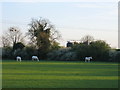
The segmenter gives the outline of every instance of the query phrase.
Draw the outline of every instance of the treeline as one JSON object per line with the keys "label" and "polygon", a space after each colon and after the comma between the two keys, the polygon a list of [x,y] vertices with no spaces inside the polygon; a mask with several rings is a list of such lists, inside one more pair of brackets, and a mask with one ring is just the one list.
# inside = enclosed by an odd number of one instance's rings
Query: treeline
{"label": "treeline", "polygon": [[43,55],[47,57],[43,58],[42,57],[44,56],[41,56],[42,55],[42,51],[40,56],[39,56],[39,50],[34,48],[35,47],[25,46],[24,48],[15,50],[14,54],[13,52],[13,48],[11,47],[7,47],[2,49],[2,58],[8,60],[14,59],[15,61],[16,57],[17,56],[21,56],[23,60],[31,60],[31,57],[34,55],[36,55],[40,57],[38,58],[42,60],[46,60],[63,61],[84,61],[84,58],[87,56],[92,56],[93,58],[92,62],[93,61],[112,62],[120,62],[120,50],[118,49],[111,49],[108,44],[107,45],[104,41],[98,40],[100,41],[95,41],[90,43],[90,45],[89,45],[82,43],[73,44],[71,47],[61,47],[56,45],[53,49],[49,50],[49,52],[45,55]]}
{"label": "treeline", "polygon": [[[67,61],[84,61],[84,58],[87,56],[92,56],[93,58],[92,62],[93,61],[97,61],[114,62],[119,62],[120,60],[120,50],[118,49],[112,49],[105,41],[99,40],[95,41],[93,37],[88,35],[87,35],[80,39],[82,40],[79,42],[67,42],[66,47],[61,47],[57,41],[61,36],[57,30],[55,29],[54,25],[52,25],[50,21],[46,19],[41,18],[37,20],[36,19],[32,19],[31,23],[29,24],[29,28],[25,36],[23,36],[19,29],[14,27],[10,27],[7,32],[2,37],[2,41],[3,45],[2,50],[2,59],[5,60],[15,60],[16,58],[16,56],[21,56],[23,60],[31,60],[31,57],[34,55],[38,56],[40,60],[48,60]],[[25,37],[27,36],[29,40],[30,41],[26,44],[24,43],[25,41]]]}
{"label": "treeline", "polygon": [[76,43],[71,46],[72,47],[65,48],[61,48],[58,50],[53,51],[48,54],[49,60],[57,60],[62,61],[60,60],[69,61],[84,61],[85,59],[85,57],[89,56],[87,57],[92,56],[93,58],[92,62],[93,61],[97,61],[108,62],[120,62],[120,50],[118,49],[114,49],[110,48],[110,47],[106,42],[101,40],[96,40],[98,41],[94,41],[92,42],[88,45],[84,43],[77,43],[76,45]]}

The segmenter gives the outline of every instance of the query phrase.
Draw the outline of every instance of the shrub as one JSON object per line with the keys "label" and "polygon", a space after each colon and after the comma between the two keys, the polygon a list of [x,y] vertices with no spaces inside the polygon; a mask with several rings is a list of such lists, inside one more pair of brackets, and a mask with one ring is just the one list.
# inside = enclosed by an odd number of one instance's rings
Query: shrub
{"label": "shrub", "polygon": [[2,59],[13,59],[12,56],[13,56],[12,53],[12,48],[10,47],[5,47],[3,48],[2,49]]}
{"label": "shrub", "polygon": [[71,52],[71,48],[62,48],[57,50],[56,50],[49,53],[48,52],[47,58],[48,56],[48,60],[54,60],[63,61],[67,61],[76,60],[76,53],[72,51]]}
{"label": "shrub", "polygon": [[117,51],[117,53],[115,59],[116,62],[120,62],[120,51]]}

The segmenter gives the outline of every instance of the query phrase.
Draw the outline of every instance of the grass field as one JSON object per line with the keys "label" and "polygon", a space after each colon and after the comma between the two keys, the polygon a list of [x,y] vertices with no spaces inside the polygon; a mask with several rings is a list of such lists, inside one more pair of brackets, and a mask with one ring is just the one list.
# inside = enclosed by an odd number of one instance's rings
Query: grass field
{"label": "grass field", "polygon": [[2,72],[3,74],[2,79],[3,77],[2,83],[2,87],[5,88],[118,88],[118,64],[116,63],[94,62],[88,63],[80,62],[76,62],[50,61],[31,62],[25,61],[20,62],[12,61],[3,61],[2,64]]}

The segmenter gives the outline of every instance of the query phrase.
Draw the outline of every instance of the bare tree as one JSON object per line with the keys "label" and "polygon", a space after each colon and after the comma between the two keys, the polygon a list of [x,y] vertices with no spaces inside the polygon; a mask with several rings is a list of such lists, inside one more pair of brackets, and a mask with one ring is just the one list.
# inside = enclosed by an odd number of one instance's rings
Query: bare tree
{"label": "bare tree", "polygon": [[24,42],[24,38],[19,28],[15,27],[10,27],[7,32],[5,32],[2,36],[2,41],[3,47],[9,46],[13,46],[18,42]]}
{"label": "bare tree", "polygon": [[2,47],[10,47],[10,43],[9,39],[2,35],[2,40],[1,38],[2,43]]}
{"label": "bare tree", "polygon": [[81,38],[81,40],[82,42],[87,44],[88,46],[90,43],[91,42],[94,40],[93,36],[87,35]]}

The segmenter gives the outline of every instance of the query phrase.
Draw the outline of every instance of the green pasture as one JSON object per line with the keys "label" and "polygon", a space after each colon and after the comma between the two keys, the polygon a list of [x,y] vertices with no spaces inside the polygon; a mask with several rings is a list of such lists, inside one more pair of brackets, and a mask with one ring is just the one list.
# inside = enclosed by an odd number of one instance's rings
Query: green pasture
{"label": "green pasture", "polygon": [[14,61],[10,60],[12,61],[3,61],[2,64],[2,87],[5,88],[118,88],[118,64],[116,63],[95,62],[88,63],[82,62],[76,62],[52,61],[38,61],[40,62],[34,61],[35,62],[30,61],[26,61],[18,62]]}

